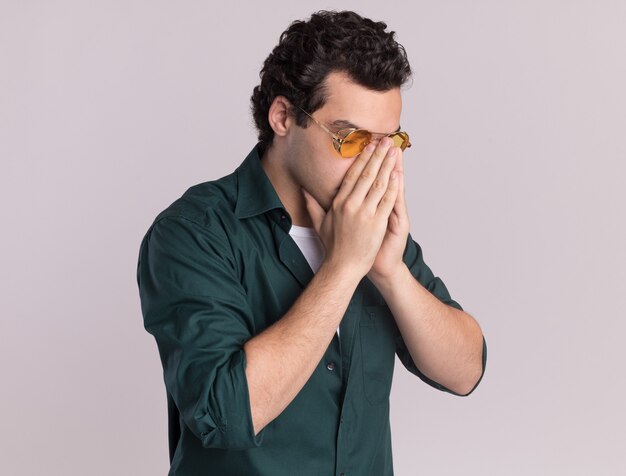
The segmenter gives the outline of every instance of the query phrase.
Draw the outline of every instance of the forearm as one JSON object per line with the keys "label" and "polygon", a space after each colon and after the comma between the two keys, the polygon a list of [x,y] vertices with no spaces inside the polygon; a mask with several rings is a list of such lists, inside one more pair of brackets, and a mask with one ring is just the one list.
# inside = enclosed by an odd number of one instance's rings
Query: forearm
{"label": "forearm", "polygon": [[421,372],[431,379],[460,394],[465,394],[472,389],[482,373],[482,332],[476,320],[465,312],[447,305],[432,294],[413,277],[406,266],[401,266],[395,276],[388,279],[374,282],[386,301],[395,319],[404,341],[414,362]]}
{"label": "forearm", "polygon": [[351,273],[349,269],[324,262],[305,289],[284,316],[271,326],[248,341],[244,346],[247,362],[246,369],[252,417],[255,435],[282,412],[295,397],[306,383],[329,345],[361,278]]}

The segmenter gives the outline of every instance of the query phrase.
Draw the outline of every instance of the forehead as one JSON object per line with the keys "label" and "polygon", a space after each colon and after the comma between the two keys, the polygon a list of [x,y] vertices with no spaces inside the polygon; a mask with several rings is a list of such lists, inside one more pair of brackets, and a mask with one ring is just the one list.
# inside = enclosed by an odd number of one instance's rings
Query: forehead
{"label": "forehead", "polygon": [[[344,73],[333,72],[328,75],[325,82],[326,95],[327,99],[323,107],[318,110],[319,117],[329,124],[338,121],[346,121],[357,127],[379,132],[393,132],[399,127],[402,104],[400,89],[396,88],[386,91],[374,91],[354,82]],[[352,127],[344,122],[343,127]],[[337,122],[338,128],[342,128],[342,124]]]}

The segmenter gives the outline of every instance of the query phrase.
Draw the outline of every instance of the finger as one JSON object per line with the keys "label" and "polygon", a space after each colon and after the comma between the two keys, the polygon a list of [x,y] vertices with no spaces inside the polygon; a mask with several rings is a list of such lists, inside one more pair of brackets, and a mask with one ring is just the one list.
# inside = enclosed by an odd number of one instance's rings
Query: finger
{"label": "finger", "polygon": [[403,167],[403,152],[401,148],[397,146],[397,157],[395,166],[394,170],[396,170],[403,173],[404,172]]}
{"label": "finger", "polygon": [[[357,157],[345,174],[341,185],[336,195],[335,199],[339,201],[344,201],[348,196],[352,194],[356,185],[361,178],[362,174],[366,167],[370,163],[370,159],[375,158],[380,162],[384,156],[379,149],[382,141],[371,141]],[[370,175],[372,173],[368,171],[366,175]],[[361,195],[364,197],[366,192]],[[373,156],[379,154],[375,157]]]}
{"label": "finger", "polygon": [[320,234],[321,223],[322,223],[326,214],[323,208],[312,195],[310,195],[302,186],[301,190],[305,198],[305,205],[313,223],[315,229],[318,235]]}
{"label": "finger", "polygon": [[357,157],[344,175],[342,183],[335,197],[335,200],[343,201],[352,191],[366,164],[376,148],[376,143],[370,142]]}
{"label": "finger", "polygon": [[403,155],[401,151],[396,159],[396,165],[394,169],[396,172],[400,172],[399,179],[399,186],[398,195],[396,201],[396,209],[400,216],[406,213],[405,183],[405,176],[403,168]]}
{"label": "finger", "polygon": [[387,218],[388,218],[392,211],[396,200],[399,189],[399,176],[398,172],[392,172],[391,176],[390,176],[387,189],[380,200],[376,212],[375,212],[377,217],[381,216]]}
{"label": "finger", "polygon": [[362,204],[373,186],[380,191],[376,198],[377,203],[381,196],[384,192],[387,184],[387,178],[390,172],[389,169],[383,178],[380,174],[381,168],[385,162],[395,154],[395,149],[393,146],[393,141],[387,137],[383,137],[379,142],[354,186],[349,198],[357,203]]}
{"label": "finger", "polygon": [[398,175],[398,191],[393,209],[398,220],[404,220],[408,217],[407,213],[406,204],[404,196],[404,174],[396,172]]}
{"label": "finger", "polygon": [[395,147],[390,147],[376,178],[373,182],[363,202],[362,206],[367,208],[373,212],[376,210],[382,197],[385,193],[388,187],[390,175],[394,169],[399,148]]}

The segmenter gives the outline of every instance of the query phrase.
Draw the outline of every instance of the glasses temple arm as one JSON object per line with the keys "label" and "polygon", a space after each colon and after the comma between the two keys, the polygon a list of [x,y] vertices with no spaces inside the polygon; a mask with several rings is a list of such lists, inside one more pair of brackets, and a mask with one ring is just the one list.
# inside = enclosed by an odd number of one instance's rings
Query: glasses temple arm
{"label": "glasses temple arm", "polygon": [[341,138],[330,130],[323,124],[316,120],[313,116],[303,109],[301,107],[297,106],[300,110],[301,110],[317,124],[325,131],[329,134],[336,140],[341,141]]}

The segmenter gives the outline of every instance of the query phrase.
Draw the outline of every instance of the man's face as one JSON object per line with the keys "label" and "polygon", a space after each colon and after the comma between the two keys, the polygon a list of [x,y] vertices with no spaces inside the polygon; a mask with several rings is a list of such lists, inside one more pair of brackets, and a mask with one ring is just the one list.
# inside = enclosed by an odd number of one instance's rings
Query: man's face
{"label": "man's face", "polygon": [[[399,128],[402,103],[399,87],[383,92],[370,90],[355,83],[344,73],[333,72],[326,78],[327,90],[327,100],[324,106],[311,114],[333,132],[352,127],[366,129],[373,132],[388,133],[394,132]],[[328,209],[342,182],[344,175],[356,158],[341,158],[334,148],[331,135],[310,119],[307,129],[294,126],[286,139],[289,152],[286,165],[295,182],[305,187],[316,199],[324,209]]]}

